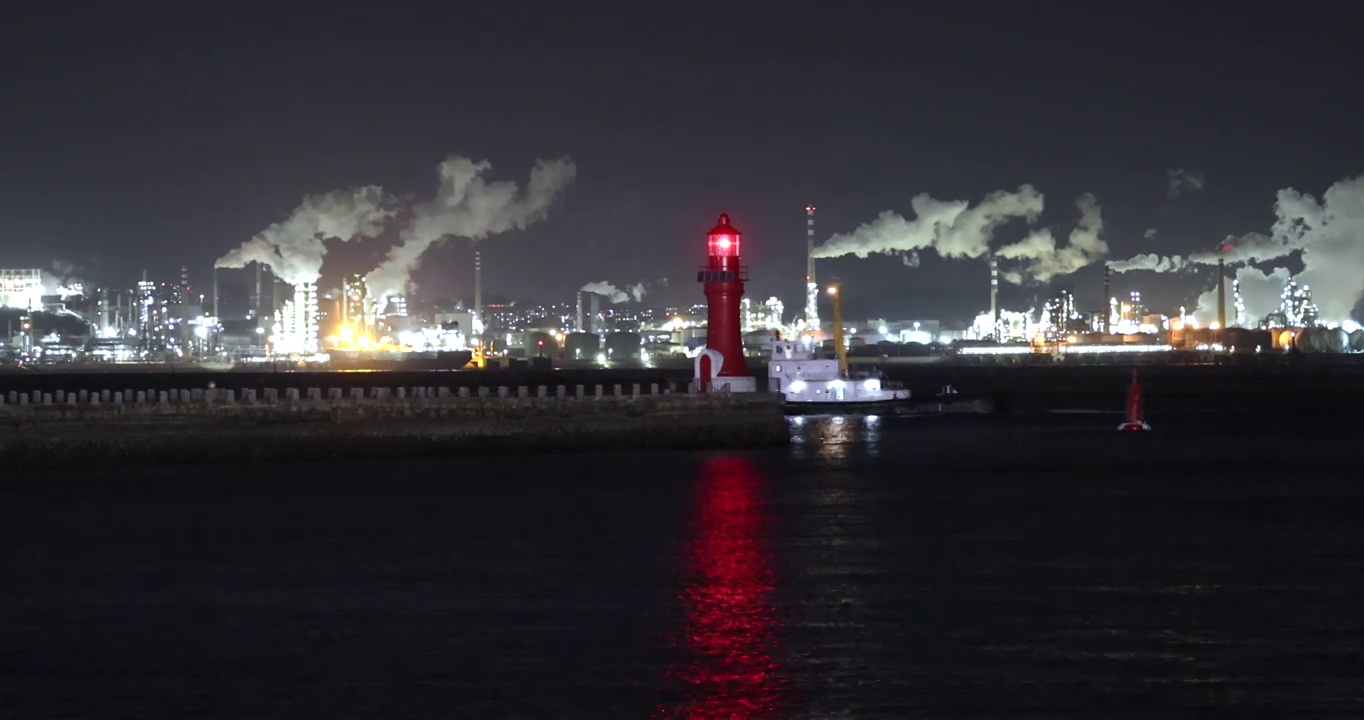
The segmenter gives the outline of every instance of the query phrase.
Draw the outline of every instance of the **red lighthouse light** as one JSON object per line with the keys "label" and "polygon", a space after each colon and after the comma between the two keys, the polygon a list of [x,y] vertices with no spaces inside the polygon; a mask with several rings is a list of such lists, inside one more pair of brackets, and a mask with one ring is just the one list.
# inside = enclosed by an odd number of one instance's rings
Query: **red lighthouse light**
{"label": "red lighthouse light", "polygon": [[718,224],[708,233],[708,255],[712,257],[740,257],[740,232],[731,225],[727,213],[721,213]]}

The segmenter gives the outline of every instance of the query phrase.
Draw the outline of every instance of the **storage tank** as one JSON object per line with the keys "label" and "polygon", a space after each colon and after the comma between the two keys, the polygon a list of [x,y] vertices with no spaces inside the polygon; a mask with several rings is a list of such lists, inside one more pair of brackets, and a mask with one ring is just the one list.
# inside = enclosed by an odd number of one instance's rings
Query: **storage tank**
{"label": "storage tank", "polygon": [[1314,328],[1304,328],[1299,330],[1293,340],[1293,346],[1298,350],[1305,353],[1315,353],[1317,350],[1315,345],[1316,335]]}
{"label": "storage tank", "polygon": [[1283,350],[1289,349],[1295,347],[1295,333],[1291,330],[1280,330],[1277,335],[1276,347]]}
{"label": "storage tank", "polygon": [[919,330],[914,330],[901,333],[902,342],[907,343],[916,343],[924,346],[931,344],[934,340],[933,335],[927,331]]}
{"label": "storage tank", "polygon": [[1349,351],[1350,345],[1349,333],[1341,328],[1318,328],[1318,338],[1314,342],[1322,352],[1337,353],[1344,353]]}
{"label": "storage tank", "polygon": [[1257,329],[1249,331],[1249,345],[1251,351],[1256,351],[1256,347],[1262,352],[1273,350],[1273,336],[1271,330]]}
{"label": "storage tank", "polygon": [[586,360],[593,360],[601,350],[601,339],[596,333],[574,332],[566,335],[565,342],[566,356],[571,359]]}
{"label": "storage tank", "polygon": [[694,349],[706,346],[706,327],[690,327],[674,331],[675,343],[689,349]]}
{"label": "storage tank", "polygon": [[523,343],[526,357],[535,357],[539,356],[548,357],[554,356],[556,351],[556,342],[553,334],[539,331],[524,332]]}
{"label": "storage tank", "polygon": [[607,335],[604,342],[604,351],[610,361],[619,362],[638,361],[642,360],[643,340],[641,334],[630,332],[618,332]]}
{"label": "storage tank", "polygon": [[742,337],[742,342],[743,346],[746,351],[759,351],[768,349],[774,336],[773,332],[769,330],[761,330],[745,333]]}
{"label": "storage tank", "polygon": [[1348,352],[1350,345],[1350,338],[1347,332],[1339,328],[1327,328],[1313,327],[1300,330],[1295,341],[1295,345],[1301,352],[1322,353],[1341,353]]}
{"label": "storage tank", "polygon": [[1234,348],[1237,353],[1246,352],[1255,353],[1258,347],[1261,352],[1273,349],[1273,337],[1269,331],[1234,327],[1226,329],[1225,338],[1225,343],[1228,349]]}
{"label": "storage tank", "polygon": [[1341,353],[1348,352],[1351,346],[1349,333],[1340,328],[1321,328],[1305,328],[1299,331],[1295,343],[1295,347],[1303,352],[1322,353]]}
{"label": "storage tank", "polygon": [[1364,352],[1364,329],[1357,329],[1350,333],[1350,348],[1352,352]]}

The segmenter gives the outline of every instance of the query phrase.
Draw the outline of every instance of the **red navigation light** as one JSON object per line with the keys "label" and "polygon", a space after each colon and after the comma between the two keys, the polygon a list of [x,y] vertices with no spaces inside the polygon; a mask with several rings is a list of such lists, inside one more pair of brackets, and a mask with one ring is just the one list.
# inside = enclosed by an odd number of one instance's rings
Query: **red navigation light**
{"label": "red navigation light", "polygon": [[537,340],[537,345],[541,347],[544,347],[544,343],[543,339],[539,339],[541,340]]}
{"label": "red navigation light", "polygon": [[1223,243],[1219,249],[1224,253],[1228,253],[1232,252],[1233,248],[1230,243]]}
{"label": "red navigation light", "polygon": [[731,225],[727,213],[721,213],[717,225],[710,230],[707,237],[708,255],[714,257],[740,257],[740,242],[741,232]]}

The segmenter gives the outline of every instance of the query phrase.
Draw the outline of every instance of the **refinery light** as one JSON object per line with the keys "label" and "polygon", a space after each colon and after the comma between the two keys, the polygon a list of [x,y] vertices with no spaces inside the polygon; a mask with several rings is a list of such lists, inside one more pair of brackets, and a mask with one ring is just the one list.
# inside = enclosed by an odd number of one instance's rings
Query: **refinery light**
{"label": "refinery light", "polygon": [[1126,344],[1124,345],[1076,345],[1064,347],[1064,351],[1068,354],[1099,354],[1132,353],[1167,352],[1173,350],[1172,346],[1164,344]]}

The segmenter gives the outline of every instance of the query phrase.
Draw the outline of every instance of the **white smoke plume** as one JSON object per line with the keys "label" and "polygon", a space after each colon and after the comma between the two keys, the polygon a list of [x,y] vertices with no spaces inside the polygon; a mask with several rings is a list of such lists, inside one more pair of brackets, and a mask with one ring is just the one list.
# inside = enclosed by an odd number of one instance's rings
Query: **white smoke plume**
{"label": "white smoke plume", "polygon": [[1001,248],[994,253],[998,258],[1021,261],[1021,267],[1001,273],[1005,278],[1017,285],[1027,279],[1044,283],[1058,276],[1071,274],[1091,264],[1108,253],[1108,245],[1100,236],[1103,226],[1102,213],[1095,197],[1086,193],[1075,201],[1081,215],[1077,225],[1070,233],[1067,245],[1059,247],[1051,231],[1044,229],[1035,231],[1023,240]]}
{"label": "white smoke plume", "polygon": [[438,171],[440,185],[435,199],[419,204],[414,210],[414,219],[383,262],[366,277],[371,292],[380,295],[405,292],[412,272],[428,248],[447,238],[457,237],[479,240],[492,235],[525,228],[545,218],[550,208],[576,176],[576,165],[569,159],[539,160],[532,171],[523,193],[513,181],[488,181],[483,175],[492,168],[490,162],[452,156],[441,164]]}
{"label": "white smoke plume", "polygon": [[358,237],[373,237],[382,232],[385,223],[393,214],[392,202],[380,187],[368,186],[350,190],[341,190],[306,197],[288,218],[268,227],[239,247],[216,261],[215,268],[242,268],[255,261],[270,267],[277,277],[290,284],[315,282],[320,276],[328,240],[348,241]]}
{"label": "white smoke plume", "polygon": [[[1044,208],[1044,196],[1028,184],[1015,191],[998,191],[987,196],[973,207],[966,201],[938,201],[925,194],[917,195],[911,202],[916,218],[908,220],[889,210],[849,234],[836,235],[814,251],[815,256],[823,258],[853,256],[864,258],[876,253],[897,255],[907,267],[918,267],[921,251],[930,250],[945,258],[971,259],[989,256],[992,237],[1000,226],[1012,220],[1037,221]],[[1049,230],[1037,230],[1024,239],[993,252],[996,257],[1017,261],[1017,266],[1000,273],[1009,282],[1020,283],[1028,280],[1045,282],[1056,276],[1074,272],[1107,254],[1107,244],[1099,237],[1102,227],[1101,210],[1092,195],[1084,195],[1077,202],[1081,212],[1080,225],[1071,233],[1069,245],[1060,248]]]}
{"label": "white smoke plume", "polygon": [[1116,272],[1142,271],[1165,272],[1173,272],[1187,268],[1189,264],[1182,256],[1161,256],[1154,253],[1144,253],[1125,260],[1120,260],[1109,263],[1112,270]]}
{"label": "white smoke plume", "polygon": [[1302,248],[1303,271],[1297,278],[1299,284],[1309,286],[1324,321],[1340,323],[1353,319],[1352,313],[1364,293],[1364,176],[1338,182],[1326,191],[1320,204],[1310,196],[1291,190],[1279,192],[1278,218],[1274,230],[1275,235],[1284,237],[1289,245]]}
{"label": "white smoke plume", "polygon": [[1300,249],[1285,235],[1268,236],[1258,233],[1249,233],[1241,237],[1229,236],[1215,250],[1198,252],[1185,256],[1174,255],[1162,256],[1152,253],[1140,254],[1131,258],[1110,263],[1115,272],[1141,271],[1172,272],[1192,270],[1200,266],[1212,266],[1223,260],[1228,266],[1269,261],[1285,257]]}
{"label": "white smoke plume", "polygon": [[1185,194],[1201,191],[1205,185],[1205,176],[1201,173],[1187,171],[1183,169],[1174,169],[1167,172],[1168,181],[1167,190],[1167,199],[1173,200]]}
{"label": "white smoke plume", "polygon": [[1155,237],[1159,232],[1154,228],[1149,228],[1143,232],[1143,237],[1146,239],[1150,239]]}
{"label": "white smoke plume", "polygon": [[[1352,311],[1364,293],[1364,207],[1364,176],[1338,181],[1326,191],[1320,200],[1291,188],[1278,191],[1275,207],[1276,220],[1269,234],[1249,233],[1238,238],[1230,237],[1216,250],[1198,253],[1186,257],[1156,258],[1141,256],[1113,265],[1115,270],[1149,270],[1166,271],[1185,269],[1191,265],[1215,265],[1220,258],[1232,265],[1272,262],[1300,253],[1304,270],[1296,278],[1300,284],[1309,286],[1324,321],[1337,323],[1352,319]],[[1262,277],[1278,278],[1281,270],[1276,270]]]}
{"label": "white smoke plume", "polygon": [[586,292],[596,294],[607,298],[613,303],[620,303],[630,300],[641,302],[647,291],[646,285],[642,282],[628,286],[624,289],[619,288],[607,281],[589,283],[580,288],[580,292]]}
{"label": "white smoke plume", "polygon": [[[1254,327],[1266,316],[1279,308],[1283,286],[1292,278],[1288,268],[1278,267],[1267,273],[1255,267],[1243,266],[1236,268],[1234,276],[1239,284],[1248,325]],[[1202,294],[1197,301],[1195,314],[1206,325],[1211,324],[1217,318],[1217,296],[1215,282],[1213,287]],[[1235,322],[1235,313],[1231,277],[1225,283],[1227,320],[1230,325]]]}
{"label": "white smoke plume", "polygon": [[859,227],[851,233],[835,235],[814,251],[814,257],[827,258],[850,256],[865,258],[873,254],[900,255],[909,264],[917,262],[917,251],[932,250],[945,258],[979,258],[987,255],[994,230],[1008,221],[1020,218],[1030,221],[1037,219],[1043,210],[1043,196],[1030,185],[1023,185],[1016,192],[1000,191],[990,194],[973,207],[965,200],[939,201],[926,194],[915,196],[910,203],[916,217],[910,221],[892,211],[885,211],[874,220]]}

